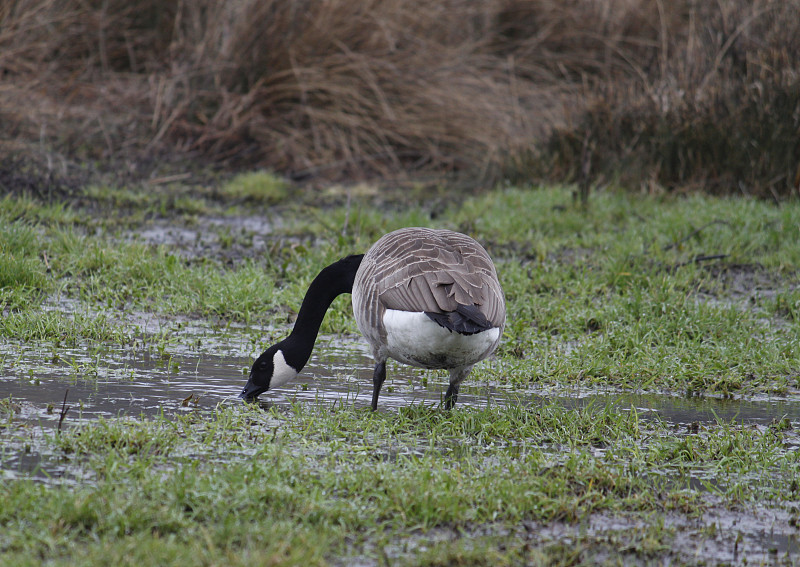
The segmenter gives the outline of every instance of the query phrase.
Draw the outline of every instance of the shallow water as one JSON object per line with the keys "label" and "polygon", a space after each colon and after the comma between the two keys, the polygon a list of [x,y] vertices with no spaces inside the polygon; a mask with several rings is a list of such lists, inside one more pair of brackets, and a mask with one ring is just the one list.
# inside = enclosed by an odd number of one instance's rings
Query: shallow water
{"label": "shallow water", "polygon": [[[55,347],[49,343],[0,342],[0,400],[12,399],[16,408],[11,416],[0,414],[10,436],[0,422],[0,479],[22,477],[77,484],[94,481],[92,469],[60,455],[52,444],[42,440],[62,422],[62,403],[69,407],[63,419],[64,428],[99,418],[174,415],[181,412],[212,409],[220,404],[242,404],[238,396],[247,379],[247,371],[263,345],[268,330],[234,327],[215,329],[202,322],[175,319],[164,321],[150,315],[133,313],[124,316],[143,336],[131,345]],[[620,392],[591,389],[516,389],[498,384],[486,384],[474,378],[464,384],[456,408],[519,404],[535,406],[554,403],[570,408],[611,405],[618,411],[637,411],[644,419],[657,418],[675,425],[677,431],[720,420],[763,426],[785,416],[796,424],[800,421],[800,398],[761,397],[750,399],[687,398],[666,394]],[[800,551],[796,530],[788,524],[789,513],[776,509],[734,512],[712,508],[697,519],[666,515],[665,525],[676,530],[676,546],[685,552],[696,550],[696,557],[716,562],[736,562],[745,557],[758,562],[796,556]],[[371,404],[373,363],[367,345],[360,339],[322,336],[304,373],[287,386],[261,395],[262,405],[317,404],[352,404],[366,409]],[[447,385],[447,373],[423,371],[392,362],[380,399],[379,410],[391,412],[411,404],[439,405]],[[540,542],[565,541],[582,533],[613,534],[626,534],[641,528],[641,521],[594,514],[579,526],[558,523],[535,527]],[[714,478],[689,478],[692,488],[705,493]],[[715,536],[702,535],[712,523],[720,528]],[[56,307],[69,312],[68,303]]]}
{"label": "shallow water", "polygon": [[147,244],[167,246],[173,251],[190,258],[219,254],[224,251],[225,257],[248,256],[255,257],[266,253],[274,239],[273,231],[283,225],[280,217],[271,218],[255,217],[237,217],[205,217],[201,223],[185,226],[177,225],[169,220],[154,221],[130,234],[126,239]]}
{"label": "shallow water", "polygon": [[[219,335],[200,324],[184,324],[181,329],[185,344],[169,345],[162,351],[151,345],[108,346],[99,350],[81,346],[50,351],[43,345],[0,343],[0,399],[11,397],[23,407],[16,418],[48,426],[58,423],[65,395],[69,409],[64,424],[101,417],[153,415],[198,408],[212,408],[221,403],[241,403],[238,396],[247,379],[247,371],[258,351],[244,335]],[[793,421],[800,421],[800,398],[723,399],[710,397],[682,397],[665,394],[558,389],[550,391],[511,389],[472,380],[463,384],[457,407],[490,405],[558,403],[568,408],[612,405],[622,411],[636,410],[644,417],[656,417],[675,424],[712,423],[720,420],[765,425],[784,416]],[[263,405],[288,405],[292,403],[353,404],[359,407],[369,407],[372,391],[371,377],[373,363],[366,344],[359,340],[321,337],[309,363],[297,379],[283,387],[261,394]],[[379,408],[388,411],[411,404],[439,405],[448,384],[445,372],[427,372],[390,362],[386,382],[380,396]],[[154,323],[146,321],[141,326],[152,330]]]}
{"label": "shallow water", "polygon": [[[67,428],[99,418],[168,416],[189,411],[210,410],[221,404],[238,405],[249,367],[263,345],[255,345],[252,336],[262,337],[261,330],[237,329],[217,330],[199,322],[182,321],[178,330],[151,318],[132,316],[139,328],[161,337],[174,336],[170,343],[145,338],[130,345],[58,347],[46,344],[0,343],[0,400],[13,400],[14,412],[0,415],[0,459],[0,479],[21,476],[72,483],[92,482],[86,470],[59,456],[43,438],[58,427]],[[675,424],[676,431],[722,420],[765,426],[784,416],[796,423],[800,420],[800,400],[787,398],[736,400],[708,398],[683,398],[669,395],[558,389],[546,391],[515,389],[473,380],[463,383],[456,408],[519,404],[535,406],[554,403],[567,408],[612,406],[616,411],[638,411],[643,419],[656,418]],[[371,403],[373,362],[365,341],[322,336],[304,372],[294,382],[260,395],[261,406],[288,406],[293,403],[334,406],[340,403],[368,409]],[[447,387],[447,374],[411,368],[391,362],[379,402],[379,410],[391,412],[411,404],[438,406]],[[697,479],[699,491],[714,479]],[[778,548],[794,550],[795,543],[787,541]]]}
{"label": "shallow water", "polygon": [[[146,416],[198,408],[212,408],[221,403],[242,403],[238,396],[247,380],[246,372],[254,360],[252,355],[236,354],[237,348],[228,348],[235,353],[223,356],[195,353],[160,355],[149,349],[116,346],[93,354],[85,348],[59,349],[59,360],[43,361],[41,348],[6,345],[0,352],[4,366],[0,378],[0,398],[11,397],[26,410],[19,413],[19,419],[39,422],[45,426],[57,424],[65,397],[69,410],[64,424],[101,417]],[[323,354],[314,356],[298,378],[284,387],[269,391],[260,397],[264,405],[287,405],[294,403],[353,404],[366,407],[371,403],[371,359],[365,353],[366,347],[352,342],[340,348],[328,347]],[[380,400],[380,408],[390,409],[414,403],[439,404],[447,384],[433,380],[425,388],[413,370],[404,373],[400,366],[385,383]],[[459,404],[472,405],[488,402],[489,396],[478,387],[469,387],[459,400]]]}
{"label": "shallow water", "polygon": [[[80,471],[70,471],[53,455],[46,454],[48,444],[34,441],[56,428],[72,426],[99,418],[166,416],[188,411],[209,410],[221,404],[237,405],[252,361],[266,345],[262,342],[270,333],[267,329],[230,326],[221,330],[203,322],[174,318],[164,320],[150,314],[130,313],[120,315],[141,337],[129,345],[114,345],[57,347],[50,343],[0,342],[0,400],[13,402],[13,411],[0,414],[0,437],[6,438],[0,450],[0,476],[32,475],[64,478],[79,477]],[[535,406],[554,403],[569,409],[593,405],[600,407],[610,406],[619,411],[637,411],[644,419],[656,418],[675,424],[676,431],[722,420],[764,426],[784,416],[796,423],[800,420],[800,398],[721,399],[578,389],[531,390],[485,383],[473,378],[463,384],[456,408],[519,404]],[[373,360],[364,340],[322,335],[309,363],[296,381],[261,395],[261,406],[288,406],[293,403],[334,406],[340,403],[368,409],[371,402]],[[380,411],[393,411],[411,404],[439,406],[447,386],[447,373],[422,370],[391,362],[379,402]],[[79,308],[70,302],[58,301],[52,307],[69,313]],[[17,432],[10,440],[4,432]]]}

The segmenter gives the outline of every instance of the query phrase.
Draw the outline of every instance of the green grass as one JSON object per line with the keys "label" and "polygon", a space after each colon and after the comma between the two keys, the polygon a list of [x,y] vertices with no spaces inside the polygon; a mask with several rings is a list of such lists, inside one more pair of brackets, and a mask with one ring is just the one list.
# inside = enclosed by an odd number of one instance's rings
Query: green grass
{"label": "green grass", "polygon": [[[564,190],[508,190],[468,199],[431,222],[419,208],[411,207],[384,220],[381,211],[363,203],[315,213],[307,207],[276,234],[288,239],[316,233],[316,244],[279,247],[267,257],[245,257],[230,267],[224,250],[187,260],[169,248],[124,241],[114,234],[90,236],[79,226],[15,220],[0,232],[2,304],[32,321],[28,332],[12,321],[0,327],[4,335],[19,338],[49,337],[40,316],[29,313],[45,295],[57,290],[88,305],[215,318],[219,320],[282,325],[287,312],[296,312],[308,283],[323,266],[349,253],[363,251],[384,231],[405,225],[424,224],[464,230],[482,239],[496,259],[510,309],[502,355],[527,361],[525,373],[491,374],[493,380],[543,384],[586,382],[624,387],[729,394],[737,392],[787,392],[798,388],[800,328],[796,325],[800,230],[800,207],[789,203],[780,208],[758,201],[701,197],[657,199],[605,193],[596,195],[588,213],[571,206]],[[347,300],[336,301],[322,331],[356,333]],[[97,331],[73,325],[79,338],[98,336]],[[4,214],[15,214],[22,205],[6,198]],[[726,255],[719,260],[692,262],[697,256]],[[65,220],[80,214],[65,210]],[[228,239],[248,238],[227,233]]]}
{"label": "green grass", "polygon": [[40,311],[32,313],[24,312],[17,312],[9,314],[0,321],[0,334],[5,336],[24,341],[53,341],[60,344],[73,345],[77,343],[79,339],[90,339],[94,341],[124,343],[131,337],[122,326],[109,319],[108,315],[102,314],[76,313],[67,315],[63,313],[50,311]]}
{"label": "green grass", "polygon": [[[196,258],[188,262],[169,249],[87,235],[80,228],[36,225],[14,220],[0,235],[4,252],[0,266],[1,299],[8,308],[19,309],[56,288],[86,303],[246,322],[274,323],[298,307],[306,286],[322,266],[350,252],[363,251],[382,231],[413,223],[464,229],[483,239],[497,260],[509,305],[509,320],[502,353],[532,361],[524,375],[492,378],[553,383],[584,381],[639,388],[662,388],[729,393],[741,391],[784,392],[798,388],[796,368],[800,367],[800,328],[790,324],[797,315],[797,268],[800,264],[800,211],[789,203],[781,209],[755,201],[699,197],[665,200],[609,194],[597,194],[588,213],[569,206],[564,192],[509,190],[467,200],[435,222],[427,222],[415,207],[382,223],[378,211],[365,205],[327,211],[323,227],[312,213],[296,219],[286,235],[316,233],[322,240],[313,247],[288,247],[267,258],[245,258],[231,269],[222,258]],[[336,302],[323,332],[355,332],[345,300]],[[5,324],[4,333],[11,336],[44,336],[40,332],[17,334],[16,325]],[[694,264],[693,257],[725,254],[725,258]],[[763,287],[774,288],[775,298],[757,293]],[[347,219],[349,232],[344,236],[336,232]],[[13,213],[20,206],[6,199],[6,208]],[[46,272],[41,253],[46,254],[51,271]],[[570,348],[550,360],[563,344]]]}
{"label": "green grass", "polygon": [[240,200],[265,204],[273,204],[282,200],[286,197],[289,189],[288,183],[276,175],[263,171],[252,172],[239,174],[222,184],[218,190],[219,194],[229,199]]}
{"label": "green grass", "polygon": [[[124,566],[155,559],[184,564],[196,558],[203,563],[246,564],[256,556],[275,558],[287,564],[324,564],[327,559],[371,546],[389,546],[419,538],[429,549],[422,557],[402,556],[402,564],[432,564],[457,557],[475,557],[471,542],[426,542],[442,529],[469,533],[487,525],[487,534],[477,548],[506,561],[515,556],[500,552],[506,526],[516,527],[528,522],[574,524],[594,513],[629,514],[642,518],[666,510],[692,509],[698,515],[709,505],[701,492],[688,490],[689,478],[700,476],[714,482],[715,497],[732,505],[779,498],[787,486],[798,486],[798,455],[783,446],[797,434],[776,427],[761,431],[728,423],[713,424],[696,434],[676,433],[665,423],[641,420],[635,412],[620,412],[612,406],[567,411],[556,405],[459,410],[448,414],[418,406],[391,413],[374,413],[346,406],[335,409],[297,406],[287,412],[234,408],[142,421],[104,420],[50,435],[59,458],[80,468],[89,480],[83,483],[16,481],[0,487],[0,548],[11,562],[45,557],[55,564],[94,563],[107,554]],[[674,532],[649,527],[646,541],[627,541],[628,545],[668,549]],[[551,546],[538,550],[544,556],[561,552]]]}
{"label": "green grass", "polygon": [[[683,532],[698,540],[722,536],[733,548],[737,534],[714,535],[697,528],[705,511],[724,514],[749,507],[793,513],[780,503],[799,498],[798,425],[787,418],[759,428],[724,419],[687,429],[608,404],[570,410],[556,403],[442,410],[418,405],[374,414],[348,405],[299,404],[285,410],[229,407],[149,419],[104,419],[72,427],[72,412],[61,433],[31,427],[22,417],[31,403],[17,396],[0,399],[1,473],[19,448],[43,455],[45,469],[57,462],[67,475],[42,482],[14,469],[0,486],[0,564],[342,565],[361,558],[369,565],[533,565],[636,561],[692,560]],[[157,191],[93,188],[91,210],[7,197],[0,201],[0,336],[12,361],[14,344],[40,346],[43,362],[64,346],[86,346],[97,376],[116,348],[145,348],[165,361],[175,347],[201,339],[169,323],[156,335],[147,335],[127,317],[131,312],[168,321],[200,318],[256,349],[287,332],[309,283],[323,266],[349,253],[363,252],[380,234],[403,225],[424,225],[466,231],[483,241],[495,259],[506,295],[509,317],[498,356],[477,366],[471,378],[512,391],[642,391],[726,397],[785,395],[795,400],[800,386],[800,205],[693,196],[655,198],[606,193],[593,195],[588,212],[574,206],[566,189],[507,189],[434,205],[375,204],[360,196],[343,205],[301,202],[281,194],[281,208],[258,210],[269,218],[280,213],[264,252],[252,252],[253,233],[205,222],[203,215],[241,214],[240,202],[257,208],[273,198],[257,196],[264,178],[236,178],[221,190],[162,187]],[[136,228],[165,217],[177,226],[217,234],[218,243],[181,249],[135,241]],[[321,330],[331,336],[356,335],[348,297],[336,299]],[[600,516],[628,527],[597,532],[585,529],[586,520]],[[539,532],[553,526],[566,532],[566,542]],[[237,324],[266,326],[265,336]]]}
{"label": "green grass", "polygon": [[38,236],[35,230],[25,222],[17,221],[0,225],[0,311],[5,307],[13,309],[17,309],[24,305],[36,302],[49,283],[46,273],[46,267],[42,260],[37,257],[38,248]]}

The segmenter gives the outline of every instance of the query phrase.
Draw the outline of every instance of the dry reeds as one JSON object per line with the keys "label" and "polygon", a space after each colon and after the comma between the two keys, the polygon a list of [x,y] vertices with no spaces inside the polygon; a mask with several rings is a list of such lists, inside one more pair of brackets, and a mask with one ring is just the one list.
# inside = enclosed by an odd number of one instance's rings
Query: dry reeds
{"label": "dry reeds", "polygon": [[579,180],[587,169],[594,178],[614,179],[624,185],[645,188],[693,188],[722,193],[739,192],[766,195],[800,194],[800,3],[796,0],[735,0],[713,3],[648,0],[614,0],[606,2],[520,3],[537,12],[526,20],[551,22],[545,33],[519,29],[521,18],[513,18],[512,35],[517,37],[534,68],[576,85],[581,103],[577,112],[569,112],[566,125],[555,130],[548,140],[544,152],[551,160],[532,164],[532,168],[549,168],[549,175]]}
{"label": "dry reeds", "polygon": [[[509,146],[530,138],[528,117],[519,111],[518,96],[513,90],[514,78],[503,63],[475,49],[491,23],[491,11],[476,12],[468,0],[441,3],[374,0],[370,2],[254,2],[206,13],[207,23],[197,25],[179,39],[185,75],[193,79],[184,83],[172,81],[163,85],[170,93],[158,121],[174,123],[173,131],[188,141],[189,146],[223,159],[266,161],[270,166],[298,177],[370,174],[387,175],[410,170],[431,169],[453,171],[478,168],[484,172],[497,171]],[[213,55],[204,48],[213,44]]]}
{"label": "dry reeds", "polygon": [[18,140],[33,140],[78,158],[127,157],[134,161],[166,153],[203,155],[225,165],[270,167],[298,179],[404,175],[422,172],[465,173],[486,184],[503,177],[614,180],[636,187],[705,187],[714,190],[784,195],[797,190],[800,158],[800,0],[734,0],[722,3],[651,0],[438,0],[239,1],[11,0],[0,6],[0,95],[5,96],[0,122]]}

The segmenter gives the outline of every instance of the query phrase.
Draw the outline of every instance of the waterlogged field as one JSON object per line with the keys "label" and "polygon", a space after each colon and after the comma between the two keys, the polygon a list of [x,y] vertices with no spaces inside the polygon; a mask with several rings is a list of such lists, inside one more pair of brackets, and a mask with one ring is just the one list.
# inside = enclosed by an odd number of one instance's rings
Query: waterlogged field
{"label": "waterlogged field", "polygon": [[[466,198],[436,192],[391,198],[357,187],[303,200],[264,176],[239,178],[214,188],[174,186],[152,191],[93,187],[70,206],[6,196],[0,207],[0,564],[384,565],[763,564],[800,564],[800,205],[775,205],[749,200],[595,194],[586,212],[573,205],[567,189],[507,189]],[[447,375],[392,364],[377,413],[369,412],[371,361],[353,323],[348,296],[335,300],[309,365],[299,379],[247,406],[236,399],[253,358],[287,331],[308,284],[322,267],[346,254],[362,252],[382,233],[408,224],[456,229],[477,237],[494,256],[510,309],[506,333],[498,355],[475,368],[453,412],[440,408]]]}

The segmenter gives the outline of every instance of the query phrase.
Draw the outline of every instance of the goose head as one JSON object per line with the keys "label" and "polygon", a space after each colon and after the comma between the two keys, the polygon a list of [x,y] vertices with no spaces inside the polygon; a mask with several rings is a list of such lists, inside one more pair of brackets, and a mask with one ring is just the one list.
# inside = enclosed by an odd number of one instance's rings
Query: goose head
{"label": "goose head", "polygon": [[270,347],[258,357],[252,367],[248,381],[239,397],[251,401],[264,392],[282,385],[295,378],[303,368],[309,359],[323,318],[332,301],[340,294],[351,293],[355,276],[364,254],[348,256],[324,268],[312,282],[306,293],[292,331],[288,337]]}
{"label": "goose head", "polygon": [[288,382],[296,377],[300,371],[286,361],[282,342],[270,347],[257,358],[251,369],[248,381],[238,397],[248,401],[253,401],[262,393],[272,388],[278,387]]}

